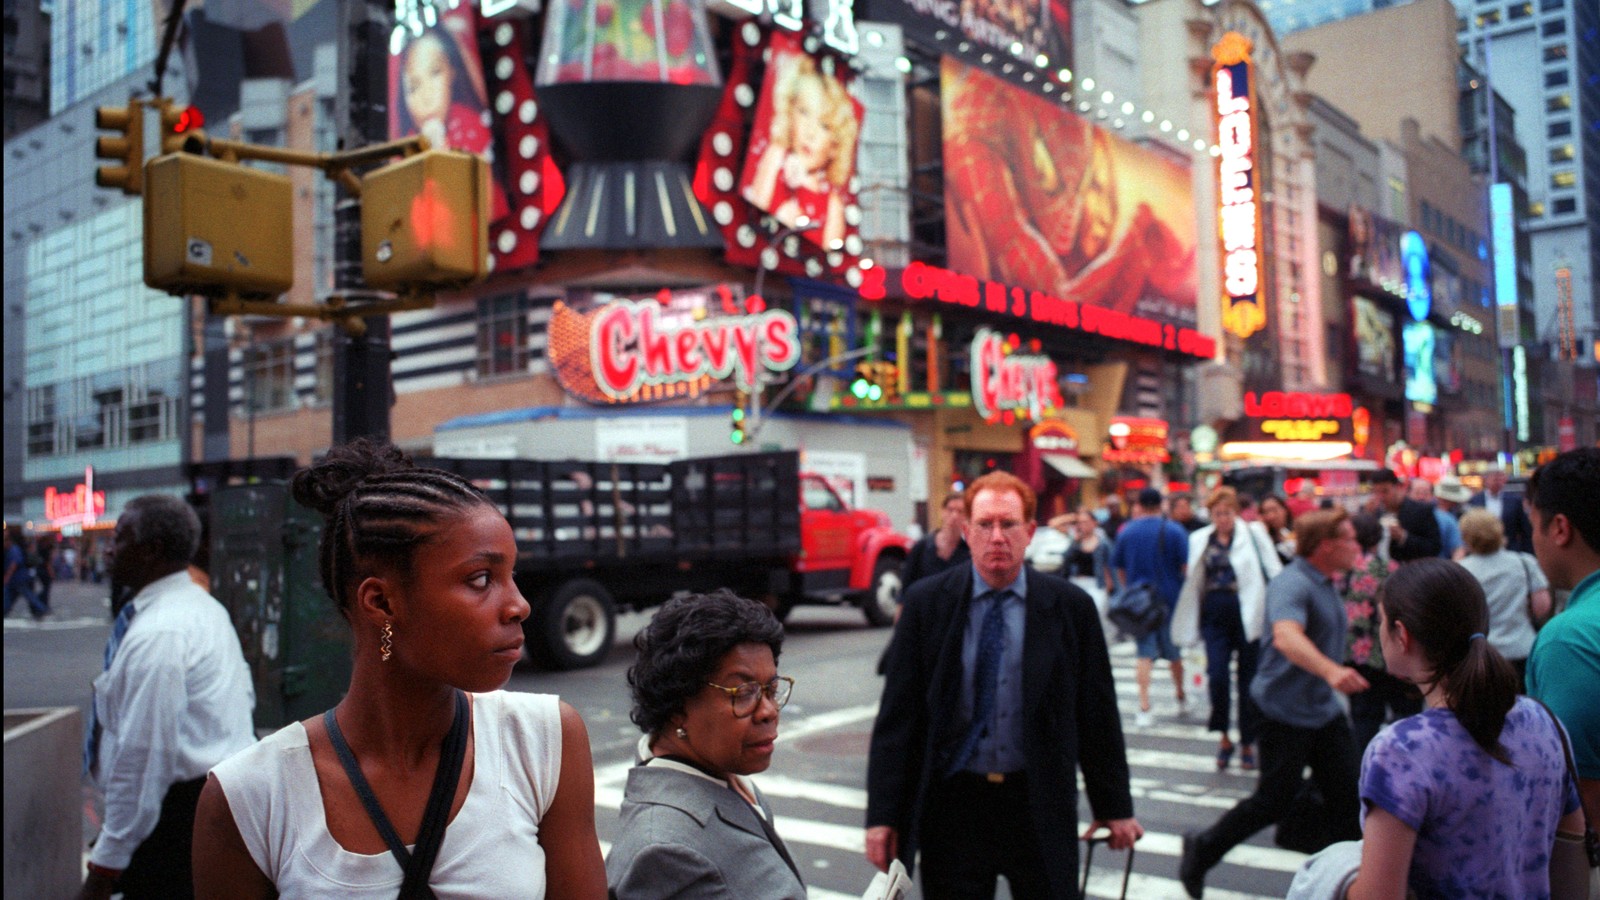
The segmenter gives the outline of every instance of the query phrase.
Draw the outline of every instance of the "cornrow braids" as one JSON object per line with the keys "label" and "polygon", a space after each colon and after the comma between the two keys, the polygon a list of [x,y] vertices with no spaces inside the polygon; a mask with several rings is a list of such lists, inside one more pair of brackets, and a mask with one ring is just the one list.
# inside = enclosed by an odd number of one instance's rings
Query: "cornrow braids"
{"label": "cornrow braids", "polygon": [[363,438],[332,449],[325,459],[295,474],[292,487],[296,500],[322,514],[327,521],[319,547],[319,575],[338,609],[348,617],[354,587],[380,567],[391,567],[408,576],[416,549],[433,537],[442,521],[479,504],[491,504],[487,497],[469,482],[453,473],[415,466],[405,454],[393,446]]}

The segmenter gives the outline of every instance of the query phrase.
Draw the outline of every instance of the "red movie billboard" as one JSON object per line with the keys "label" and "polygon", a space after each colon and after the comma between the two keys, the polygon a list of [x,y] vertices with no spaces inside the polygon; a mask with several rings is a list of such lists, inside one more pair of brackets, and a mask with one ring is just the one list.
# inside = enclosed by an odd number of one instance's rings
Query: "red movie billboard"
{"label": "red movie billboard", "polygon": [[956,271],[1127,314],[1188,326],[1195,325],[1197,293],[1195,205],[1189,168],[1098,128],[1050,101],[946,57],[941,71],[948,263]]}

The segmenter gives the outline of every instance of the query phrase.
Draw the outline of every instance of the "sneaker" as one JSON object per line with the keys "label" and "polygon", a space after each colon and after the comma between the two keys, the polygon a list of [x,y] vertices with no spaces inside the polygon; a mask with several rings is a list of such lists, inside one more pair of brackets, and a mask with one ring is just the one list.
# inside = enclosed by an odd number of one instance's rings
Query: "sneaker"
{"label": "sneaker", "polygon": [[1190,710],[1187,696],[1178,696],[1176,702],[1177,716],[1180,718],[1187,718]]}
{"label": "sneaker", "polygon": [[1178,873],[1180,881],[1189,897],[1199,900],[1203,895],[1205,870],[1201,866],[1198,856],[1196,833],[1191,831],[1182,836],[1180,861]]}
{"label": "sneaker", "polygon": [[1153,714],[1148,710],[1142,709],[1136,712],[1135,719],[1135,726],[1141,728],[1147,728],[1153,726],[1154,722]]}

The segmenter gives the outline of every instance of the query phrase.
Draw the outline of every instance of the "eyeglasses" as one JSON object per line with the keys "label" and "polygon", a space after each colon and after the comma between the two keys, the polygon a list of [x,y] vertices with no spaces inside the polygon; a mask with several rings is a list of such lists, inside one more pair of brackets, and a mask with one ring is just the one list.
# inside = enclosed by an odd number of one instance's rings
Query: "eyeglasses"
{"label": "eyeglasses", "polygon": [[1005,533],[1012,533],[1023,528],[1024,522],[1012,520],[994,520],[992,521],[975,521],[971,522],[972,527],[980,534],[987,534],[997,531]]}
{"label": "eyeglasses", "polygon": [[741,718],[752,715],[755,711],[762,695],[772,702],[775,708],[781,710],[789,701],[795,679],[780,675],[764,685],[755,681],[748,681],[731,688],[707,682],[707,686],[714,688],[727,694],[730,700],[734,717]]}

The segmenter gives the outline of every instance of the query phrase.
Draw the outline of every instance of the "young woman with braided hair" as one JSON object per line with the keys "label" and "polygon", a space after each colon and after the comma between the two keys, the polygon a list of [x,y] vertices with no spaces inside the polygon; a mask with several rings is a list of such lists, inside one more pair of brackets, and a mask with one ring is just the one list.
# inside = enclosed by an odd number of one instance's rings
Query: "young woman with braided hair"
{"label": "young woman with braided hair", "polygon": [[392,446],[358,439],[295,476],[294,497],[327,517],[319,557],[321,579],[354,635],[354,663],[348,694],[329,713],[290,725],[214,768],[201,795],[193,847],[198,897],[328,896],[487,897],[604,898],[607,885],[593,817],[593,769],[586,730],[577,712],[553,696],[503,692],[523,645],[521,623],[530,610],[512,579],[517,551],[510,525],[480,491],[454,474],[417,467]]}
{"label": "young woman with braided hair", "polygon": [[1419,898],[1494,897],[1551,897],[1549,860],[1558,830],[1580,834],[1584,828],[1576,788],[1565,764],[1562,736],[1552,715],[1534,701],[1517,695],[1518,680],[1511,664],[1486,641],[1490,615],[1480,584],[1463,566],[1436,557],[1406,563],[1386,579],[1379,596],[1379,632],[1386,668],[1423,690],[1425,710],[1395,723],[1372,740],[1362,762],[1360,787],[1364,818],[1361,869],[1347,896],[1351,900],[1404,897],[1409,887]]}

